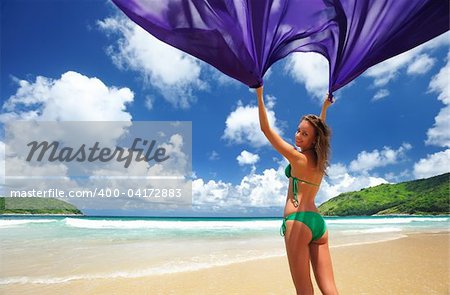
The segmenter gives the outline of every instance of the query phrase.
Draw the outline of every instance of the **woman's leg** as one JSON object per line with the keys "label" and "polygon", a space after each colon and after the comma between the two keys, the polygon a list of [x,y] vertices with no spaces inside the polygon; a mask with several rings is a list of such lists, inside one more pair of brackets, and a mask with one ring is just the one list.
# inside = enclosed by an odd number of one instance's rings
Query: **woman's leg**
{"label": "woman's leg", "polygon": [[316,280],[317,283],[321,291],[324,295],[333,295],[338,294],[335,282],[334,277],[331,258],[328,241],[328,230],[320,239],[311,242],[309,246],[311,258],[311,262]]}
{"label": "woman's leg", "polygon": [[308,244],[311,240],[312,236],[311,230],[303,223],[296,221],[287,221],[286,224],[285,243],[291,274],[297,293],[298,294],[314,294],[313,288],[310,275],[310,252]]}

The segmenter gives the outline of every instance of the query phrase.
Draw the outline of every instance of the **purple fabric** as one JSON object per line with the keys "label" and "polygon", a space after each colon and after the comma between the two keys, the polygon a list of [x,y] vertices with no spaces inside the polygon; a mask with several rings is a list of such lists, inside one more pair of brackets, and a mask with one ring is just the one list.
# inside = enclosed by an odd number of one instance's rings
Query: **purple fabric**
{"label": "purple fabric", "polygon": [[293,52],[318,52],[328,59],[330,67],[330,76],[329,89],[330,93],[347,84],[371,66],[423,43],[449,30],[449,0],[444,0],[112,0],[127,16],[155,37],[210,64],[226,74],[253,88],[263,85],[263,76],[272,64]]}

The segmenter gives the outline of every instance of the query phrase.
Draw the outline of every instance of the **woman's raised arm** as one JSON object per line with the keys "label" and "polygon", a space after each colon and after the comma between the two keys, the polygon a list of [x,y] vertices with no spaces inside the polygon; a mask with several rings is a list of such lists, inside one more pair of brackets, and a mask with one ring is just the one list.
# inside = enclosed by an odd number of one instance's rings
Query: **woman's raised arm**
{"label": "woman's raised arm", "polygon": [[260,126],[261,130],[272,145],[276,150],[286,158],[287,158],[289,162],[294,162],[300,160],[304,156],[295,149],[292,145],[288,143],[281,137],[277,133],[277,132],[270,127],[264,103],[263,94],[263,88],[262,86],[256,89],[257,95]]}

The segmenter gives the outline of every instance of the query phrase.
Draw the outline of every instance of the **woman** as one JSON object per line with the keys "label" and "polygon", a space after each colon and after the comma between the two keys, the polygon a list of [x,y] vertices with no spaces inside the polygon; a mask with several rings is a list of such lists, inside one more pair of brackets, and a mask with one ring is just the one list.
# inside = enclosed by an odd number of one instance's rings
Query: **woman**
{"label": "woman", "polygon": [[298,294],[314,294],[310,273],[310,260],[317,283],[323,294],[338,294],[334,280],[332,265],[328,242],[328,233],[324,219],[319,213],[314,201],[326,168],[328,164],[330,131],[325,123],[326,111],[331,103],[328,97],[325,99],[320,117],[313,115],[307,115],[302,118],[295,135],[295,145],[300,148],[300,152],[294,147],[282,139],[269,125],[263,99],[263,88],[259,87],[257,91],[260,126],[263,132],[273,147],[290,162],[285,171],[286,175],[289,179],[289,187],[284,212],[284,218],[280,233],[284,235],[287,254],[292,278]]}

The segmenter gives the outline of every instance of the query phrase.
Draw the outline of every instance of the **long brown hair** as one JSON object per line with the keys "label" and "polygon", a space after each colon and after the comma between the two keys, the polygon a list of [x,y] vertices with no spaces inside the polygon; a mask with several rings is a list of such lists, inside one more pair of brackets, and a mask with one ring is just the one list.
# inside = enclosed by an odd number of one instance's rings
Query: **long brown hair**
{"label": "long brown hair", "polygon": [[317,162],[317,168],[326,175],[326,169],[329,165],[329,160],[331,149],[330,151],[330,146],[331,130],[325,122],[319,117],[316,115],[310,114],[302,117],[301,121],[305,120],[309,122],[314,127],[316,138],[316,142],[314,147],[314,151],[316,156]]}

